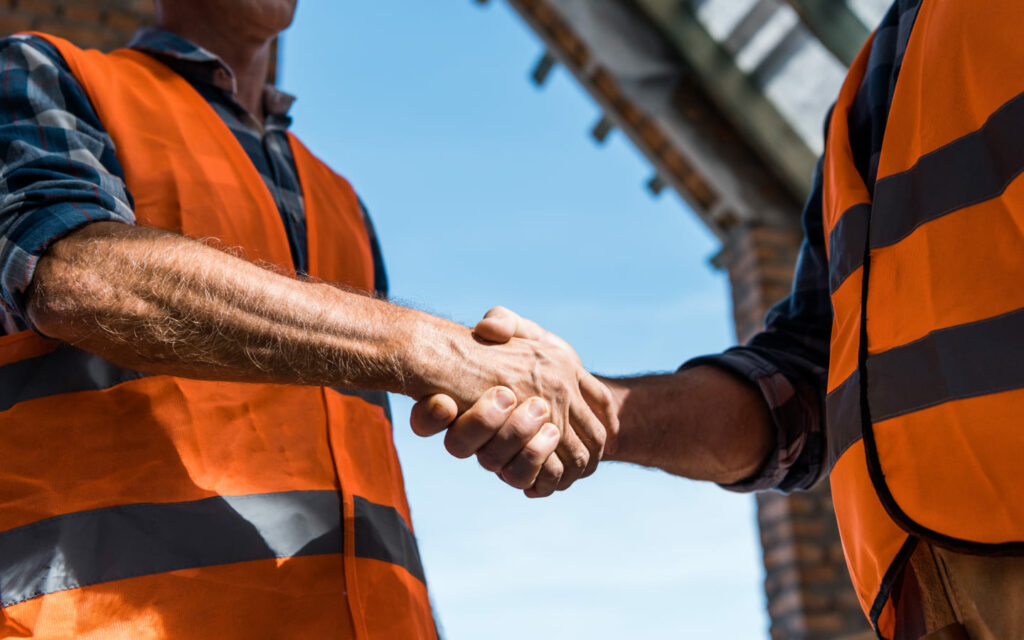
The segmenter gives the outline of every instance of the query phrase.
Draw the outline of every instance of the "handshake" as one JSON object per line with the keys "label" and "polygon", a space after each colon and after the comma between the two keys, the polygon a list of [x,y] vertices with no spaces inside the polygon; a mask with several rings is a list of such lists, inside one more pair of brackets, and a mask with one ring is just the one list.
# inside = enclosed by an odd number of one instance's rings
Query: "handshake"
{"label": "handshake", "polygon": [[610,388],[585,370],[578,356],[566,342],[533,323],[500,306],[490,311],[473,329],[474,346],[455,347],[458,362],[450,362],[438,379],[444,381],[415,395],[419,400],[411,411],[411,429],[418,435],[428,437],[447,430],[444,441],[447,451],[462,459],[476,455],[480,465],[513,487],[524,490],[528,497],[546,497],[593,473],[608,448],[613,448],[618,431],[618,409]]}

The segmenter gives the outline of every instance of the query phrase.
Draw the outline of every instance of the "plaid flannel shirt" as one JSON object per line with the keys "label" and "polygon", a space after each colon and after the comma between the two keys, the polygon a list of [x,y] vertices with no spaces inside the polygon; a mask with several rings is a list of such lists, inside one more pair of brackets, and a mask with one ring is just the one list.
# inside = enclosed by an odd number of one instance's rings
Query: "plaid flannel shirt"
{"label": "plaid flannel shirt", "polygon": [[[701,365],[717,366],[755,384],[770,410],[776,434],[776,447],[755,476],[725,488],[738,491],[807,489],[831,470],[825,464],[827,433],[824,412],[832,319],[828,264],[823,225],[822,161],[818,163],[813,188],[801,216],[805,235],[800,251],[791,294],[767,313],[765,329],[746,344],[720,354],[687,361],[683,368]],[[896,0],[875,32],[865,78],[859,89],[849,117],[849,129],[855,163],[869,190],[873,191],[885,127],[902,61],[921,0]]]}
{"label": "plaid flannel shirt", "polygon": [[[30,327],[25,315],[25,292],[30,283],[39,257],[57,240],[91,222],[110,220],[134,225],[133,200],[124,183],[124,175],[111,140],[84,91],[55,47],[39,37],[17,34],[0,41],[0,258],[0,333],[13,333]],[[297,272],[307,271],[305,210],[297,172],[286,133],[291,121],[288,112],[295,98],[268,85],[263,92],[265,120],[262,125],[235,100],[236,81],[229,67],[216,55],[174,34],[152,28],[139,30],[128,46],[151,55],[185,78],[210,104],[230,128],[263,179],[283,219]],[[375,233],[364,209],[373,249],[378,293],[386,293],[387,282]]]}

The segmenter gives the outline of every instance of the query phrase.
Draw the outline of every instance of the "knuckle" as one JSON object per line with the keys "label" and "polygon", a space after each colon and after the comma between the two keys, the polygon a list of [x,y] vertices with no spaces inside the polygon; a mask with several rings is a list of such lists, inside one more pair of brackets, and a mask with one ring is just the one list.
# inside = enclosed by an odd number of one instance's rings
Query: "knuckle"
{"label": "knuckle", "polygon": [[534,487],[533,491],[534,491],[533,495],[528,497],[535,498],[547,498],[553,494],[553,490],[549,489],[541,489]]}
{"label": "knuckle", "polygon": [[537,467],[541,465],[548,452],[544,450],[537,444],[532,441],[526,445],[519,454],[525,462],[532,467]]}
{"label": "knuckle", "polygon": [[572,452],[571,454],[569,463],[573,470],[574,470],[579,474],[583,473],[586,469],[590,460],[590,453],[584,449],[580,449]]}
{"label": "knuckle", "polygon": [[604,388],[602,392],[602,399],[601,403],[606,411],[610,414],[614,413],[615,404],[613,396],[610,390]]}
{"label": "knuckle", "polygon": [[535,425],[523,420],[510,420],[505,426],[505,433],[503,433],[504,439],[511,442],[524,442],[532,438],[537,429]]}
{"label": "knuckle", "polygon": [[563,477],[564,471],[562,467],[553,468],[545,467],[541,471],[538,477],[537,486],[539,487],[552,488],[552,489],[558,485]]}
{"label": "knuckle", "polygon": [[531,485],[530,479],[529,475],[513,470],[507,470],[502,473],[502,477],[506,484],[518,489],[528,489]]}
{"label": "knuckle", "polygon": [[474,406],[459,419],[454,426],[460,431],[469,431],[479,429],[486,420],[487,409],[478,406]]}
{"label": "knuckle", "polygon": [[454,431],[449,431],[445,438],[444,443],[446,450],[455,457],[460,458],[468,458],[473,452],[471,445],[461,433]]}
{"label": "knuckle", "polygon": [[579,477],[575,478],[570,477],[568,478],[563,478],[557,487],[555,491],[565,491],[573,485]]}
{"label": "knuckle", "polygon": [[446,439],[444,444],[447,451],[453,456],[457,458],[464,458],[469,457],[470,453],[466,452],[464,445]]}
{"label": "knuckle", "polygon": [[504,422],[500,416],[477,416],[472,420],[467,422],[466,426],[475,433],[479,434],[482,438],[486,439],[499,433],[502,429]]}
{"label": "knuckle", "polygon": [[474,411],[465,415],[461,422],[460,427],[467,430],[493,432],[497,431],[504,422],[504,417],[498,408],[493,406],[489,406],[478,411]]}
{"label": "knuckle", "polygon": [[489,471],[494,472],[501,470],[503,463],[494,451],[489,449],[478,451],[477,455],[477,459],[480,466]]}

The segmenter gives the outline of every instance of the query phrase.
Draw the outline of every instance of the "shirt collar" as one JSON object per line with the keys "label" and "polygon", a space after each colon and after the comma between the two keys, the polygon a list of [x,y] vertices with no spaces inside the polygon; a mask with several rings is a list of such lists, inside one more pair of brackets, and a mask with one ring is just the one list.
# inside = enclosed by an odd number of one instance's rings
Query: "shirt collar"
{"label": "shirt collar", "polygon": [[[152,27],[145,27],[136,31],[127,47],[145,52],[168,64],[177,72],[191,82],[209,85],[221,91],[229,98],[233,99],[237,91],[236,79],[230,67],[217,55],[173,33]],[[268,84],[264,88],[263,103],[268,122],[271,116],[277,119],[286,119],[296,97]]]}

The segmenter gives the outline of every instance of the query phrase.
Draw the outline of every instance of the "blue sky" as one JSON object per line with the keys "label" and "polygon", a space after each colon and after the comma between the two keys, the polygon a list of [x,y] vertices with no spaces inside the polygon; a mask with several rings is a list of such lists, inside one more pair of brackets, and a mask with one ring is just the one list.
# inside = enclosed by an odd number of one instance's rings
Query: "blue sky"
{"label": "blue sky", "polygon": [[[470,325],[490,307],[502,303],[569,339],[591,370],[614,375],[673,369],[688,358],[727,347],[732,337],[726,278],[707,265],[718,244],[674,193],[654,199],[642,188],[652,170],[620,133],[599,147],[586,135],[600,111],[561,68],[540,90],[527,77],[543,46],[503,2],[396,0],[337,2],[302,0],[295,25],[283,41],[281,86],[297,94],[295,131],[320,156],[352,181],[374,214],[395,298]],[[438,438],[423,440],[412,435],[407,426],[410,401],[394,397],[396,437],[423,557],[435,604],[449,640],[547,638],[753,638],[766,636],[753,499],[626,464],[604,464],[595,476],[550,499],[530,502],[469,461],[449,457]]]}

